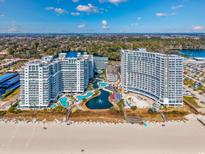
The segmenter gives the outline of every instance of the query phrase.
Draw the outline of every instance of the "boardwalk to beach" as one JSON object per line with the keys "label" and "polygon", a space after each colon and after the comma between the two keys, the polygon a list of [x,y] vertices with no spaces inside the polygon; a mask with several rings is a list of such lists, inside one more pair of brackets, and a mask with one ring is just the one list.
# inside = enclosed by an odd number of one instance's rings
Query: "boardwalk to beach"
{"label": "boardwalk to beach", "polygon": [[144,126],[127,124],[99,124],[93,123],[89,124],[85,123],[78,123],[67,125],[64,123],[35,123],[25,123],[21,122],[17,124],[11,123],[12,122],[6,123],[0,122],[0,153],[3,154],[48,154],[77,154],[81,153],[90,154],[134,154],[138,153],[143,154],[200,154],[205,152],[205,127],[196,120],[184,123],[168,122],[165,127],[158,123],[148,123],[146,129]]}

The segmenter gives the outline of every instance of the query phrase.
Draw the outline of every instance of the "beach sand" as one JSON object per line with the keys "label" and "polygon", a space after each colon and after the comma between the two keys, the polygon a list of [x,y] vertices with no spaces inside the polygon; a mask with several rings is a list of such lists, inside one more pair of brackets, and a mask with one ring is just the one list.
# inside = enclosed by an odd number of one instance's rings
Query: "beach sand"
{"label": "beach sand", "polygon": [[19,122],[16,124],[13,122],[0,122],[0,154],[78,154],[82,153],[89,154],[205,154],[205,127],[195,119],[185,122],[167,122],[164,127],[159,123],[148,123],[147,127],[134,124],[113,124],[91,123],[74,123],[70,125],[66,125],[66,123],[60,123],[52,122],[43,124],[43,122],[33,123]]}

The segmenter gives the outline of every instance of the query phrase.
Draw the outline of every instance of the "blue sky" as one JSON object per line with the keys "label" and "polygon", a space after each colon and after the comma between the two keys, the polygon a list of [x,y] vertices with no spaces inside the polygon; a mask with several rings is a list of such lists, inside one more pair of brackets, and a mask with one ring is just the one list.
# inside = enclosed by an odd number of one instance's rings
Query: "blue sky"
{"label": "blue sky", "polygon": [[162,32],[205,32],[205,0],[0,0],[0,32],[7,32],[12,33],[16,32],[49,33],[98,33],[141,33],[145,32],[149,33]]}

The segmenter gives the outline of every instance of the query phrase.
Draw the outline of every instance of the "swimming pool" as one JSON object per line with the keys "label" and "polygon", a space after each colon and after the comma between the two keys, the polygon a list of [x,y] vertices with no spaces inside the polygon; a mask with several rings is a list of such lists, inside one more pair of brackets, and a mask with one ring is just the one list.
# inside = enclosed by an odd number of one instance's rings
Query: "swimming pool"
{"label": "swimming pool", "polygon": [[60,101],[62,106],[66,108],[66,107],[70,106],[69,105],[67,101],[67,98],[65,97],[63,97],[59,99]]}
{"label": "swimming pool", "polygon": [[58,107],[58,105],[59,104],[55,103],[51,105],[52,110],[53,109]]}
{"label": "swimming pool", "polygon": [[101,81],[98,83],[100,88],[101,86],[103,88],[109,86],[108,84],[102,81]]}
{"label": "swimming pool", "polygon": [[81,95],[75,97],[80,101],[81,101],[90,97],[94,94],[94,93],[90,91],[85,94],[87,95]]}

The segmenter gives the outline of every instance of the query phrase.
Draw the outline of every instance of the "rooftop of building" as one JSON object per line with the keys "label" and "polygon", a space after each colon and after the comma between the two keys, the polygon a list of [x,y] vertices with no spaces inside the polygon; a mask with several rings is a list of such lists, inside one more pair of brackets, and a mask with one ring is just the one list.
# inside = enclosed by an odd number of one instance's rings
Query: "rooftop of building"
{"label": "rooftop of building", "polygon": [[94,56],[94,59],[99,60],[108,60],[108,57],[102,56]]}
{"label": "rooftop of building", "polygon": [[65,58],[69,59],[72,58],[82,60],[88,59],[90,56],[93,56],[86,53],[88,52],[80,51],[76,52],[78,51],[66,51],[68,52],[59,53],[59,58],[62,59],[67,59]]}
{"label": "rooftop of building", "polygon": [[122,49],[121,51],[123,52],[134,53],[136,52],[141,53],[148,53],[161,56],[175,57],[184,58],[180,56],[175,54],[169,54],[161,53],[151,52],[149,51],[145,48],[139,48],[137,49],[130,50],[126,50]]}
{"label": "rooftop of building", "polygon": [[81,60],[89,59],[92,55],[88,55],[87,52],[81,52],[71,51],[67,51],[69,52],[65,52],[59,53],[58,58],[56,58],[53,56],[45,56],[40,59],[33,60],[27,63],[26,65],[42,65],[40,66],[49,65],[47,64],[58,62],[60,58],[61,60],[64,59],[68,59],[72,58]]}
{"label": "rooftop of building", "polygon": [[0,77],[0,83],[1,83],[16,76],[19,74],[17,73],[7,73],[1,76]]}
{"label": "rooftop of building", "polygon": [[78,57],[78,53],[74,51],[69,51],[71,52],[67,52],[66,55],[67,58],[77,58]]}
{"label": "rooftop of building", "polygon": [[106,69],[107,73],[112,74],[116,74],[117,76],[118,72],[118,68],[116,66],[112,65],[108,65]]}

